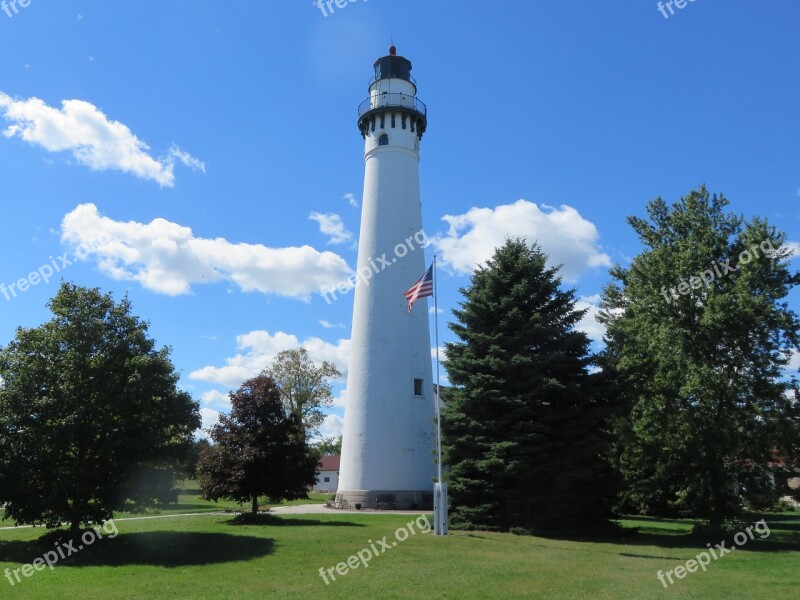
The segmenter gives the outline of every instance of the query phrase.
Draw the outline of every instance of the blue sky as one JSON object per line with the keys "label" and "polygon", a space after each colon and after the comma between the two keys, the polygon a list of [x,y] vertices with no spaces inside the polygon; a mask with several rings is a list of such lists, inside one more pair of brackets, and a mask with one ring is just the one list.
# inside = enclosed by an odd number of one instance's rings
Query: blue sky
{"label": "blue sky", "polygon": [[[365,98],[374,60],[386,53],[390,38],[413,64],[421,98],[429,107],[429,127],[422,144],[421,180],[425,228],[440,259],[441,341],[452,340],[445,324],[471,269],[509,234],[538,240],[590,306],[607,280],[608,264],[625,261],[641,249],[624,220],[656,195],[672,201],[703,183],[729,197],[735,212],[762,216],[800,241],[800,36],[800,4],[791,0],[695,0],[665,19],[651,0],[588,1],[436,2],[417,0],[355,0],[325,16],[311,1],[175,0],[147,3],[30,0],[28,7],[0,5],[0,204],[0,282],[8,286],[67,252],[64,278],[129,297],[159,343],[171,346],[184,386],[202,403],[206,425],[225,407],[225,392],[265,366],[276,351],[304,342],[316,359],[334,361],[346,372],[353,295],[327,305],[318,292],[321,285],[338,282],[355,265],[363,171],[362,141],[355,122],[357,104]],[[0,345],[9,342],[18,326],[36,326],[47,318],[46,304],[58,285],[41,281],[9,299],[0,294]],[[323,430],[330,434],[341,430],[343,384],[338,383],[337,404]],[[596,340],[603,332],[588,318],[583,325]]]}

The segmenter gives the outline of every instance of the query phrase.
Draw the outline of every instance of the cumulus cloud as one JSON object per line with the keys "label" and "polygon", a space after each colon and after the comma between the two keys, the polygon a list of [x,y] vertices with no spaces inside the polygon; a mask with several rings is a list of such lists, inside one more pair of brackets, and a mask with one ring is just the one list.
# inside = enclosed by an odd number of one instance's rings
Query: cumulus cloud
{"label": "cumulus cloud", "polygon": [[352,239],[352,233],[347,230],[344,225],[340,216],[333,213],[324,213],[313,212],[309,215],[309,219],[317,222],[319,226],[320,232],[329,237],[328,244],[342,244]]}
{"label": "cumulus cloud", "polygon": [[600,310],[600,295],[587,296],[580,297],[576,303],[576,310],[588,309],[584,316],[576,325],[576,329],[585,332],[591,340],[601,343],[606,332],[605,326],[598,322],[596,318]]}
{"label": "cumulus cloud", "polygon": [[345,328],[345,325],[342,323],[335,324],[331,323],[326,320],[320,318],[319,322],[322,327],[326,329],[341,328]]}
{"label": "cumulus cloud", "polygon": [[206,366],[190,373],[189,378],[222,385],[232,389],[237,388],[244,380],[257,375],[272,363],[278,352],[303,346],[307,349],[311,360],[317,363],[328,361],[332,363],[346,376],[347,363],[350,340],[342,339],[335,344],[328,343],[314,336],[301,342],[296,336],[279,331],[273,335],[263,330],[258,330],[237,336],[237,347],[242,351],[233,357],[226,359],[224,366]]}
{"label": "cumulus cloud", "polygon": [[449,224],[449,232],[431,239],[440,252],[444,263],[458,273],[463,274],[468,273],[491,257],[496,247],[502,246],[508,237],[524,237],[530,242],[538,242],[544,252],[549,253],[551,265],[564,264],[562,272],[565,280],[573,282],[588,268],[611,265],[610,257],[597,246],[599,234],[595,225],[580,215],[574,208],[567,206],[557,208],[536,204],[523,199],[514,203],[493,208],[472,208],[462,215],[447,215],[442,218]]}
{"label": "cumulus cloud", "polygon": [[333,402],[333,407],[345,408],[347,400],[347,388],[341,388],[338,393],[339,394],[334,395]]}
{"label": "cumulus cloud", "polygon": [[201,397],[203,404],[208,405],[213,405],[225,409],[229,409],[231,406],[230,399],[227,393],[216,390],[210,390],[202,394]]}
{"label": "cumulus cloud", "polygon": [[342,435],[344,422],[343,418],[335,414],[330,414],[325,417],[319,429],[319,435],[320,439],[325,438],[329,438],[333,436],[338,437]]}
{"label": "cumulus cloud", "polygon": [[355,197],[353,193],[348,193],[343,196],[343,200],[347,200],[351,207],[356,208],[360,205],[358,201]]}
{"label": "cumulus cloud", "polygon": [[208,439],[208,434],[205,432],[219,422],[220,412],[209,408],[201,408],[200,413],[202,422],[201,429],[196,432],[196,437],[203,439]]}
{"label": "cumulus cloud", "polygon": [[118,170],[143,179],[153,180],[163,187],[174,187],[174,167],[177,161],[193,169],[205,171],[204,163],[173,145],[165,157],[158,159],[151,156],[149,146],[132,133],[127,126],[117,121],[112,121],[101,111],[91,103],[80,100],[63,100],[61,109],[49,106],[42,100],[34,97],[26,100],[15,100],[0,91],[0,113],[10,125],[2,133],[7,138],[16,137],[51,152],[69,152],[78,162],[95,170]]}
{"label": "cumulus cloud", "polygon": [[321,252],[307,245],[300,247],[271,248],[260,244],[233,243],[221,238],[211,239],[196,237],[190,228],[159,218],[149,223],[115,221],[100,214],[95,204],[81,204],[65,216],[61,226],[61,241],[68,245],[90,249],[88,256],[95,259],[101,272],[117,280],[134,280],[150,291],[175,296],[190,293],[192,285],[229,281],[245,292],[258,292],[296,298],[307,299],[311,293],[332,288],[352,273],[344,259],[333,252]]}
{"label": "cumulus cloud", "polygon": [[794,241],[787,241],[784,246],[791,250],[792,254],[789,258],[791,260],[795,260],[800,258],[800,242]]}
{"label": "cumulus cloud", "polygon": [[792,371],[797,371],[800,367],[800,351],[795,349],[791,351],[790,361],[786,368]]}

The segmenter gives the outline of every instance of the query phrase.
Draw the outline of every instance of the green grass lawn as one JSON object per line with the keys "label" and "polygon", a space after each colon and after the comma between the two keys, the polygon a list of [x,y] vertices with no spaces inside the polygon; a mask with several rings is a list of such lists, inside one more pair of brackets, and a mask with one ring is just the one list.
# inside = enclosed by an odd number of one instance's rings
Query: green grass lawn
{"label": "green grass lawn", "polygon": [[[177,503],[146,510],[142,512],[120,512],[115,515],[116,518],[156,515],[181,514],[200,512],[233,511],[250,511],[250,504],[243,505],[232,501],[222,500],[218,502],[204,500],[201,496],[198,482],[189,480],[179,482],[178,487],[180,491]],[[259,506],[264,507],[270,507],[309,504],[323,504],[331,498],[332,494],[310,492],[307,499],[288,501],[277,503],[270,502],[266,497],[259,498]],[[9,526],[11,523],[0,520],[0,526]],[[0,519],[2,519],[4,512],[0,508]]]}
{"label": "green grass lawn", "polygon": [[[149,515],[181,514],[199,512],[232,511],[250,511],[249,503],[241,506],[238,502],[222,500],[218,502],[207,501],[201,498],[198,481],[185,480],[179,483],[180,494],[178,499],[178,503],[148,510],[142,513],[120,512],[116,518]],[[263,507],[269,507],[305,504],[323,504],[332,497],[330,493],[317,493],[311,492],[308,499],[289,501],[284,501],[280,503],[271,503],[267,497],[259,498],[259,505]]]}
{"label": "green grass lawn", "polygon": [[230,515],[209,515],[118,522],[119,535],[114,539],[104,539],[74,555],[12,587],[2,575],[5,568],[19,568],[50,549],[37,543],[43,529],[0,530],[0,598],[45,600],[82,599],[191,599],[226,600],[303,598],[362,599],[441,599],[466,600],[533,598],[624,599],[669,598],[724,599],[747,598],[768,599],[797,598],[800,581],[800,512],[766,516],[772,534],[766,540],[755,540],[710,564],[707,572],[697,571],[664,590],[655,573],[675,568],[719,540],[702,540],[688,536],[692,521],[639,518],[622,521],[630,534],[620,541],[582,542],[505,534],[455,532],[444,538],[419,533],[371,560],[368,568],[359,567],[326,586],[319,574],[320,567],[330,568],[387,535],[387,542],[413,517],[399,515],[335,514],[277,517],[272,525],[235,525]]}

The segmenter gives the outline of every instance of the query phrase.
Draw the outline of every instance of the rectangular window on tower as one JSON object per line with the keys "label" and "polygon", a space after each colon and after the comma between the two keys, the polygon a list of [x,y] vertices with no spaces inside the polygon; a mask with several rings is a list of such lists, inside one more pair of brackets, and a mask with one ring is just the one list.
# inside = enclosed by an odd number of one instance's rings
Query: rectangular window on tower
{"label": "rectangular window on tower", "polygon": [[414,395],[417,396],[423,396],[423,380],[421,379],[414,379]]}

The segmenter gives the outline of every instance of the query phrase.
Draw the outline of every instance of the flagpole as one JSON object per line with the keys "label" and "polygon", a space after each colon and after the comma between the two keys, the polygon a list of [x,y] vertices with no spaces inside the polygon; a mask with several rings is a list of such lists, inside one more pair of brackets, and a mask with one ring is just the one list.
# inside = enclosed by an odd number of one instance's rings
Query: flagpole
{"label": "flagpole", "polygon": [[439,343],[438,312],[438,279],[436,259],[436,254],[433,258],[433,277],[435,336],[436,377],[435,412],[437,427],[437,483],[434,490],[435,506],[434,520],[435,522],[434,535],[446,535],[448,527],[447,522],[447,490],[442,478],[441,420],[440,405],[441,397]]}
{"label": "flagpole", "polygon": [[433,256],[433,264],[434,311],[435,321],[435,343],[436,365],[436,382],[437,390],[435,407],[436,409],[437,433],[438,475],[438,481],[442,484],[442,466],[441,433],[440,402],[441,398],[440,375],[439,341],[438,314],[438,280],[436,255]]}

